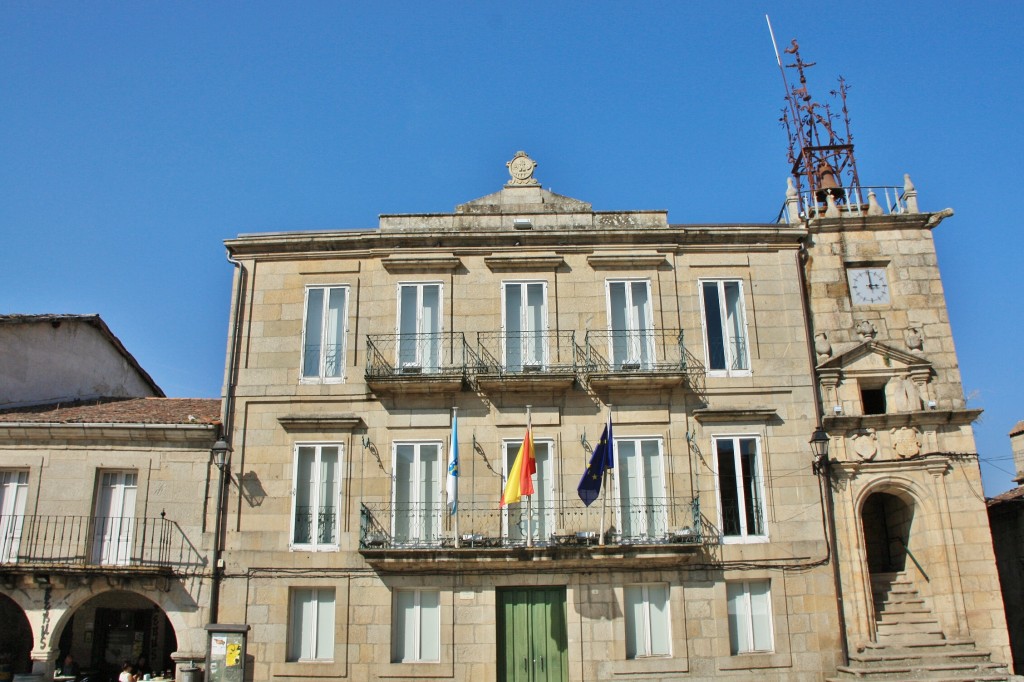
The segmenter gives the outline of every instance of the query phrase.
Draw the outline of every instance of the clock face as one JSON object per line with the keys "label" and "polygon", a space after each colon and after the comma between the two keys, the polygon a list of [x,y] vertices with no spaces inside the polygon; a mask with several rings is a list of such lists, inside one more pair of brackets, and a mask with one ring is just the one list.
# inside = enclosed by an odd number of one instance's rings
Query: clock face
{"label": "clock face", "polygon": [[886,271],[885,267],[871,267],[869,268],[851,268],[847,270],[850,293],[852,302],[856,304],[888,304],[890,300],[890,294]]}

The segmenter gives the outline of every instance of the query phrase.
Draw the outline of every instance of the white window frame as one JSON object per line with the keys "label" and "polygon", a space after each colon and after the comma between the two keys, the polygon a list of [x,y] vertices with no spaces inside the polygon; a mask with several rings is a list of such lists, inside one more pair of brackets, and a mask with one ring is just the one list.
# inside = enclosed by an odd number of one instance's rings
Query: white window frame
{"label": "white window frame", "polygon": [[29,469],[10,469],[0,469],[0,564],[17,563],[23,529],[28,487]]}
{"label": "white window frame", "polygon": [[[548,367],[549,363],[549,354],[548,341],[546,336],[548,329],[548,283],[544,280],[511,280],[501,282],[502,337],[501,360],[503,367],[510,368],[508,349],[509,339],[509,322],[507,318],[507,291],[510,286],[519,287],[522,293],[521,299],[522,305],[520,312],[520,330],[521,362],[515,371],[523,371],[527,367],[535,366],[538,362],[541,369]],[[541,285],[541,328],[528,331],[524,329],[529,307],[529,286]],[[527,347],[529,338],[534,338],[540,334],[541,352],[541,358],[528,357]]]}
{"label": "white window frame", "polygon": [[[138,471],[133,469],[100,469],[98,473],[94,506],[93,559],[95,563],[106,565],[127,565],[131,563],[134,546],[134,536],[138,520],[135,513],[138,493]],[[108,488],[112,491],[109,503],[117,509],[104,509],[104,491]],[[105,485],[105,481],[111,481],[111,485]]]}
{"label": "white window frame", "polygon": [[[744,283],[743,278],[707,278],[698,280],[699,297],[700,301],[702,333],[707,371],[709,376],[721,376],[734,377],[751,375],[750,347],[748,319],[745,302]],[[723,336],[722,340],[725,365],[723,369],[712,369],[712,350],[707,325],[707,304],[704,293],[705,284],[717,283],[719,303],[719,318]],[[737,338],[729,325],[725,289],[726,284],[736,284],[738,288],[738,311],[742,316],[740,327],[742,338],[741,356],[736,352]],[[737,368],[737,359],[742,366]]]}
{"label": "white window frame", "polygon": [[[533,476],[535,491],[540,492],[543,485],[547,502],[545,507],[538,506],[534,498],[530,529],[534,541],[546,541],[548,537],[543,537],[544,532],[548,536],[556,530],[555,499],[555,482],[557,478],[555,452],[555,440],[548,438],[535,439],[533,441],[535,454],[539,445],[546,447],[548,455],[546,476],[542,480],[541,473],[542,467],[538,461],[537,473]],[[526,509],[526,500],[502,507],[502,535],[513,541],[525,541],[526,537],[525,529],[513,538],[510,515],[521,515]],[[508,481],[509,471],[523,442],[522,438],[502,439],[503,491]],[[537,524],[542,520],[542,525]]]}
{"label": "white window frame", "polygon": [[[654,306],[653,291],[650,278],[617,278],[605,280],[606,305],[608,329],[608,360],[615,369],[633,369],[632,365],[637,364],[636,369],[648,369],[657,362],[654,323]],[[613,284],[623,284],[626,297],[626,314],[629,319],[627,330],[614,330],[611,288]],[[634,338],[641,345],[639,349],[640,357],[632,358],[628,352],[625,358],[615,358],[614,339],[613,331],[624,331],[627,335],[627,344],[631,344]],[[647,296],[647,308],[644,321],[633,319],[632,310],[632,286],[636,283],[646,284]]]}
{"label": "white window frame", "polygon": [[[625,483],[622,462],[621,447],[622,443],[631,441],[635,443],[635,453],[639,455],[642,451],[642,443],[649,441],[657,442],[658,449],[658,459],[660,463],[661,491],[644,490],[645,496],[642,502],[645,506],[660,505],[648,510],[646,522],[647,528],[644,535],[633,535],[629,537],[653,540],[663,538],[668,532],[668,521],[667,472],[663,437],[659,435],[633,436],[622,436],[616,435],[614,439],[614,459],[615,465],[613,469],[617,501],[616,505],[617,527],[623,534],[623,539],[627,539],[624,533],[627,523],[623,517],[627,505],[623,495],[623,487]],[[640,469],[640,480],[647,481],[646,470]],[[642,457],[635,455],[634,459],[639,466],[644,466]]]}
{"label": "white window frame", "polygon": [[[760,580],[726,581],[726,591],[730,647],[730,655],[744,655],[774,652],[774,624],[771,594],[771,581],[767,579]],[[764,647],[757,647],[754,642],[755,634],[753,606],[751,584],[765,587],[764,592],[763,617],[767,622],[762,624],[767,633],[768,641]],[[741,587],[736,604],[743,609],[742,613],[731,608],[733,600],[729,595],[730,586],[737,586]],[[749,648],[741,648],[741,643],[733,640],[733,630],[743,635],[746,642],[750,643]]]}
{"label": "white window frame", "polygon": [[[671,587],[666,583],[644,583],[640,584],[626,585],[623,590],[623,605],[626,651],[627,659],[636,659],[672,656],[671,611]],[[642,621],[633,624],[632,630],[638,641],[630,642],[630,624],[633,620],[633,612],[629,597],[632,590],[640,590],[639,602],[642,612]],[[665,651],[653,651],[654,646],[652,632],[656,627],[664,629]],[[664,599],[663,613],[652,607],[651,591],[656,588],[663,591]]]}
{"label": "white window frame", "polygon": [[[401,372],[412,369],[429,373],[437,373],[442,365],[444,329],[444,283],[439,281],[424,281],[422,282],[398,282],[396,291],[397,299],[395,358],[397,371]],[[417,345],[415,349],[415,359],[411,361],[402,361],[402,292],[405,287],[415,287],[417,291],[415,335],[437,334],[437,344],[433,351],[437,357],[431,358],[424,357],[429,350]],[[436,286],[438,291],[437,327],[435,332],[423,332],[422,327],[424,319],[423,294],[425,287]]]}
{"label": "white window frame", "polygon": [[430,545],[439,543],[441,539],[442,510],[446,509],[442,496],[442,489],[446,482],[447,462],[446,457],[447,453],[444,442],[439,440],[405,440],[392,442],[392,503],[391,534],[395,542],[399,542],[398,532],[398,511],[397,507],[398,477],[398,447],[403,446],[414,446],[414,466],[418,469],[422,460],[420,451],[423,446],[436,446],[438,454],[434,476],[433,502],[425,502],[417,497],[422,490],[422,481],[418,481],[415,487],[411,491],[417,499],[410,500],[408,504],[415,505],[432,504],[432,507],[424,507],[423,512],[422,526],[418,531],[410,531],[409,543]]}
{"label": "white window frame", "polygon": [[[306,285],[304,298],[299,375],[300,383],[343,383],[347,379],[345,374],[348,330],[348,314],[351,290],[348,284],[335,284],[331,285]],[[338,369],[338,374],[334,376],[327,374],[328,349],[329,345],[327,342],[329,303],[331,292],[335,290],[344,290],[344,304],[342,312]],[[310,292],[316,289],[322,290],[324,294],[321,312],[319,348],[318,355],[318,372],[316,376],[306,374],[306,363],[309,344],[307,337]]]}
{"label": "white window frame", "polygon": [[[313,587],[292,587],[289,592],[288,636],[286,662],[333,662],[336,644],[335,637],[337,596],[335,588]],[[296,602],[299,592],[311,592],[312,616],[310,622],[296,621]],[[330,652],[321,652],[317,648],[320,639],[321,613],[322,608],[333,609],[329,615],[330,641]],[[311,658],[295,650],[298,645],[296,638],[296,627],[304,632],[309,628],[308,637],[304,637],[314,648]],[[325,598],[329,593],[330,601]]]}
{"label": "white window frame", "polygon": [[[289,530],[289,550],[294,551],[338,551],[339,541],[341,522],[341,510],[344,452],[344,444],[339,442],[296,442],[294,445],[292,475],[290,523]],[[323,448],[337,448],[337,460],[334,486],[336,491],[334,500],[335,518],[334,541],[326,543],[320,542],[319,514],[312,514],[310,533],[310,543],[296,542],[295,530],[298,496],[299,458],[300,448],[314,448],[313,471],[314,479],[310,493],[311,508],[315,509],[319,507],[319,499],[322,486],[321,475],[322,471],[321,462]]]}
{"label": "white window frame", "polygon": [[[441,626],[440,622],[441,606],[440,589],[395,589],[394,594],[392,612],[392,651],[391,658],[393,663],[440,663],[441,645]],[[403,593],[413,595],[414,605],[412,622],[405,621],[405,626],[413,628],[411,639],[413,643],[414,652],[403,652],[406,632],[400,630],[399,595]],[[437,606],[429,624],[425,620],[422,600],[425,593],[435,596]],[[436,637],[431,643],[438,654],[436,658],[426,658],[424,652],[424,634]],[[431,630],[424,631],[430,625]]]}
{"label": "white window frame", "polygon": [[[754,434],[736,434],[734,435],[716,435],[712,437],[712,453],[713,453],[717,508],[720,525],[722,544],[764,543],[769,541],[767,517],[767,505],[763,474],[763,452],[761,436]],[[737,476],[737,488],[736,492],[739,514],[740,534],[726,535],[718,444],[723,441],[732,441],[734,470]],[[756,491],[759,498],[761,533],[753,533],[749,528],[746,516],[748,499],[742,481],[742,464],[740,444],[744,440],[753,441],[755,448],[755,464],[754,471]]]}

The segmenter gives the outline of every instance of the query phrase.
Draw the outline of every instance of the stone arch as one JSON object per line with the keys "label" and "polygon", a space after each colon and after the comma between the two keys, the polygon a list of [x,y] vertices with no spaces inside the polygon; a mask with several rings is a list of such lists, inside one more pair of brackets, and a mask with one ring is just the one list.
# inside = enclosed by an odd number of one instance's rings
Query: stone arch
{"label": "stone arch", "polygon": [[31,672],[31,652],[34,645],[35,635],[23,605],[9,595],[0,593],[0,679],[4,678],[4,673],[13,674]]}
{"label": "stone arch", "polygon": [[[106,636],[102,632],[105,621],[97,617],[101,611],[108,613],[120,610],[141,614],[138,619],[127,621],[129,629],[146,628],[151,638],[156,631],[159,635],[161,661],[154,661],[155,670],[167,669],[166,662],[182,643],[189,643],[189,625],[182,617],[182,612],[190,609],[180,604],[174,593],[182,590],[177,581],[171,581],[169,590],[136,589],[131,585],[112,584],[106,580],[94,579],[91,585],[74,590],[66,596],[59,614],[55,613],[51,622],[50,635],[42,650],[34,655],[38,658],[45,655],[55,662],[60,653],[74,652],[75,658],[84,663],[96,663],[97,651],[91,645],[94,635],[98,640]],[[84,628],[75,621],[76,617],[84,613],[91,603],[97,610],[85,621],[97,628],[94,634],[92,630],[86,640]],[[123,651],[117,658],[134,658],[134,650],[129,656]],[[153,615],[147,617],[144,612],[152,606]],[[106,659],[105,664],[112,666],[116,663]],[[154,640],[147,640],[145,651],[149,651],[149,642]]]}

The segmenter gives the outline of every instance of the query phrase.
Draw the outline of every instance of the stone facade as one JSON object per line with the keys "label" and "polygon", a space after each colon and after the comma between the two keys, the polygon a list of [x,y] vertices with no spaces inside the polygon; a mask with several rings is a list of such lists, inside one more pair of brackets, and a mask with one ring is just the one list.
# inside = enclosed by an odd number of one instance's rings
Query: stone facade
{"label": "stone facade", "polygon": [[[712,678],[820,679],[843,664],[843,633],[854,651],[875,636],[870,581],[877,527],[899,532],[929,578],[925,593],[948,633],[972,637],[1004,662],[1008,652],[988,531],[970,426],[976,412],[965,409],[930,231],[943,214],[824,218],[776,224],[674,225],[659,211],[600,212],[516,177],[504,189],[443,214],[381,216],[379,229],[243,235],[226,243],[238,269],[228,388],[234,475],[240,483],[229,502],[222,622],[249,624],[254,680],[276,677],[514,679],[519,665],[541,680]],[[544,459],[528,531],[520,508],[499,509],[504,476],[528,423]],[[310,543],[303,511],[310,484],[295,477],[301,453],[321,453],[340,470],[328,504],[332,527]],[[610,413],[619,462],[593,506],[584,508],[574,490]],[[521,588],[543,595],[556,650],[522,655],[509,631],[521,626]],[[420,659],[404,650],[406,594],[429,600],[430,650]],[[851,268],[883,268],[892,291],[886,303],[851,303]],[[323,653],[301,647],[308,625],[295,605],[310,597],[332,613],[333,634],[320,643]],[[444,474],[457,413],[459,453],[458,513],[446,513]],[[829,466],[813,468],[808,440],[823,416],[833,444]],[[833,495],[841,593],[836,586],[824,494]],[[310,322],[311,298],[344,298],[323,324]],[[646,483],[630,480],[631,452],[646,447],[657,453],[643,464]],[[879,491],[903,501],[888,523],[876,511]],[[532,361],[518,354],[525,334],[544,347]],[[418,447],[429,453],[414,474],[401,459]],[[404,341],[433,338],[429,361]],[[759,615],[730,613],[746,604],[766,605]],[[534,320],[514,319],[526,306]],[[517,303],[536,293],[537,306]]]}
{"label": "stone facade", "polygon": [[[210,449],[219,434],[220,400],[129,397],[124,394],[164,395],[96,316],[50,316],[0,321],[6,339],[20,336],[17,349],[34,346],[39,364],[25,374],[43,379],[20,394],[13,385],[8,396],[15,403],[35,402],[41,389],[53,403],[0,410],[0,675],[32,672],[50,680],[69,653],[84,670],[99,676],[119,672],[123,661],[146,657],[153,673],[186,667],[205,658],[213,529],[206,515],[211,485]],[[60,385],[60,368],[78,366]],[[43,350],[52,361],[43,362]]]}

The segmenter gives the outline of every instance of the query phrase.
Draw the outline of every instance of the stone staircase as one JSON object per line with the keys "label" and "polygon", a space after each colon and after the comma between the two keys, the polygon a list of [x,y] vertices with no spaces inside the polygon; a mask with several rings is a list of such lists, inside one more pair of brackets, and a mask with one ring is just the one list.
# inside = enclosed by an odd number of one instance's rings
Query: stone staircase
{"label": "stone staircase", "polygon": [[904,572],[871,574],[877,620],[876,639],[859,652],[851,652],[849,666],[839,666],[837,676],[829,678],[830,682],[838,682],[856,679],[869,680],[903,680],[1003,682],[1012,679],[1004,665],[992,662],[988,652],[978,650],[972,639],[952,639],[945,636],[938,621]]}

